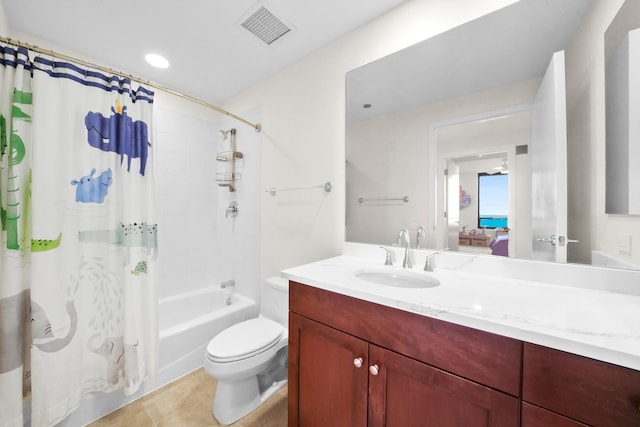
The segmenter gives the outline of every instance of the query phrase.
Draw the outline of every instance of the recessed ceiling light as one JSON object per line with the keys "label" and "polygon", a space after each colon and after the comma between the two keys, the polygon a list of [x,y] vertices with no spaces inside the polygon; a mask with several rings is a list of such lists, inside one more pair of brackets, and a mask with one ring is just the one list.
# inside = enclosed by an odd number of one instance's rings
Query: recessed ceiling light
{"label": "recessed ceiling light", "polygon": [[168,68],[169,66],[169,61],[161,55],[150,53],[145,56],[145,60],[151,65],[158,68]]}
{"label": "recessed ceiling light", "polygon": [[363,105],[363,108],[367,109],[372,107],[372,105],[368,103],[367,103]]}

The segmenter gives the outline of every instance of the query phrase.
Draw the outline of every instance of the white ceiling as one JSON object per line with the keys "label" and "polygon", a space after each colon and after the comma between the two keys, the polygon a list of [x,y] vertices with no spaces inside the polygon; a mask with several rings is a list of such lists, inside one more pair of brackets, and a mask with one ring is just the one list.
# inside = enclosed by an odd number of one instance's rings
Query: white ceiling
{"label": "white ceiling", "polygon": [[[40,38],[115,69],[142,77],[215,104],[221,103],[343,35],[370,21],[400,4],[406,0],[268,0],[268,2],[251,0],[3,0],[10,28]],[[258,3],[265,6],[293,30],[271,45],[267,45],[239,25],[249,10],[253,11]],[[161,53],[170,61],[171,67],[163,71],[150,67],[142,58],[149,52]]]}

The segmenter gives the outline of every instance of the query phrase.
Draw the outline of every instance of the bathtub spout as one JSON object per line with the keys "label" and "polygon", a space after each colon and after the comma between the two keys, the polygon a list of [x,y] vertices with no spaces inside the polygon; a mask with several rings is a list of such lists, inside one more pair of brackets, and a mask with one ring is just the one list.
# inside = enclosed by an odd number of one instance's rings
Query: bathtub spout
{"label": "bathtub spout", "polygon": [[235,280],[233,279],[229,280],[228,280],[221,283],[220,286],[221,289],[227,289],[225,288],[235,287]]}
{"label": "bathtub spout", "polygon": [[235,281],[234,279],[230,279],[221,283],[220,286],[221,289],[227,289],[228,294],[226,300],[226,305],[228,306],[232,304],[232,298],[233,290],[235,287]]}

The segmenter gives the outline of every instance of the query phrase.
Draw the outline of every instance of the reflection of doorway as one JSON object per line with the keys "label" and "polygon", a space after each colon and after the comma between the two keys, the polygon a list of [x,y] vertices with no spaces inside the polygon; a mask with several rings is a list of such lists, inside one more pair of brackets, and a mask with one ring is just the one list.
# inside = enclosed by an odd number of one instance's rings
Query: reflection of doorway
{"label": "reflection of doorway", "polygon": [[[497,236],[496,228],[505,228],[507,224],[492,224],[499,217],[508,217],[510,198],[508,185],[497,193],[492,190],[493,184],[485,182],[483,177],[500,179],[508,177],[508,152],[497,151],[493,152],[479,152],[463,156],[446,159],[446,180],[442,180],[448,188],[444,193],[446,199],[447,237],[448,249],[463,252],[481,254],[491,254],[489,243]],[[494,196],[502,192],[502,201]]]}
{"label": "reflection of doorway", "polygon": [[[428,164],[427,185],[434,197],[427,197],[427,207],[429,214],[427,221],[427,247],[434,248],[448,247],[447,225],[444,218],[445,213],[445,200],[443,180],[446,159],[455,159],[491,153],[501,153],[501,160],[507,152],[507,161],[511,178],[509,183],[510,205],[510,256],[529,258],[531,254],[531,162],[528,154],[516,155],[516,147],[530,144],[531,132],[529,120],[529,104],[522,104],[453,119],[437,123],[433,123],[429,126],[428,145]],[[511,240],[518,242],[514,247]]]}
{"label": "reflection of doorway", "polygon": [[[509,255],[526,258],[530,257],[531,221],[531,202],[530,195],[531,181],[529,156],[524,150],[523,155],[516,155],[516,147],[521,146],[525,148],[530,142],[529,105],[519,105],[500,110],[487,112],[473,116],[457,118],[449,121],[431,125],[429,129],[429,175],[428,188],[435,188],[435,197],[429,197],[429,212],[433,212],[427,229],[432,232],[428,237],[429,247],[438,248],[448,247],[455,251],[455,246],[449,244],[453,237],[453,227],[449,227],[445,215],[456,216],[456,213],[444,213],[448,203],[445,197],[444,172],[446,161],[451,160],[457,163],[482,155],[495,157],[495,164],[484,172],[491,172],[492,168],[502,166],[506,157],[510,177],[509,188]],[[477,228],[472,221],[465,221],[463,212],[458,212],[461,221],[460,228],[465,225]]]}

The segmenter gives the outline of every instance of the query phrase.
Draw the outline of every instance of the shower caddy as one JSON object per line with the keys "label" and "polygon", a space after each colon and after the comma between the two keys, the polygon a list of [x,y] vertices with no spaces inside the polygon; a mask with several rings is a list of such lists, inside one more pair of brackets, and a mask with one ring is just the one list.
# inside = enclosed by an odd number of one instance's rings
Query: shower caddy
{"label": "shower caddy", "polygon": [[216,159],[217,161],[227,163],[228,166],[226,171],[216,173],[216,180],[219,186],[228,188],[230,192],[235,192],[235,182],[241,178],[241,174],[235,171],[235,163],[237,159],[243,159],[243,153],[236,150],[236,128],[232,128],[227,131],[218,131],[222,140],[226,139],[227,135],[230,135],[230,150],[217,153]]}

